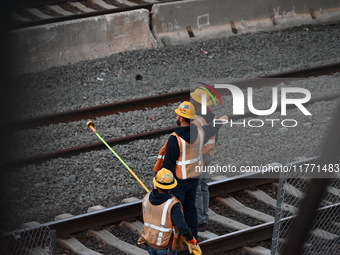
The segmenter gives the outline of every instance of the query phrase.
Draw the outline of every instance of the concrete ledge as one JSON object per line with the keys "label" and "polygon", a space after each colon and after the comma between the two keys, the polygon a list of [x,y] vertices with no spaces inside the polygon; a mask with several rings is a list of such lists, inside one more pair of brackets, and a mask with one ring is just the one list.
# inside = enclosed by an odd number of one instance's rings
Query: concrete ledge
{"label": "concrete ledge", "polygon": [[238,1],[224,0],[189,0],[179,2],[159,4],[155,4],[152,9],[153,17],[152,15],[153,32],[158,42],[165,44],[174,44],[192,41],[196,39],[219,37],[261,31],[276,30],[294,26],[299,26],[303,24],[317,24],[321,22],[340,21],[340,3],[335,0],[327,0],[323,1],[311,0],[292,1],[272,0],[253,1],[251,0]]}
{"label": "concrete ledge", "polygon": [[10,33],[14,64],[12,72],[18,74],[42,71],[52,67],[64,66],[86,60],[91,60],[106,57],[124,51],[161,47],[167,44],[177,44],[191,42],[197,40],[230,36],[253,32],[277,30],[305,24],[316,24],[340,21],[340,2],[336,0],[264,0],[260,1],[246,0],[242,1],[222,0],[189,0],[170,3],[154,4],[152,10],[152,32],[149,27],[149,11],[145,9],[136,10],[101,16],[15,30]]}
{"label": "concrete ledge", "polygon": [[83,19],[21,29],[16,30],[11,32],[12,38],[13,52],[16,64],[13,71],[16,73],[24,73],[41,71],[54,66],[62,66],[79,62],[83,60],[88,60],[106,57],[112,54],[129,50],[152,48],[158,46],[149,28],[149,11],[145,9],[131,11]]}

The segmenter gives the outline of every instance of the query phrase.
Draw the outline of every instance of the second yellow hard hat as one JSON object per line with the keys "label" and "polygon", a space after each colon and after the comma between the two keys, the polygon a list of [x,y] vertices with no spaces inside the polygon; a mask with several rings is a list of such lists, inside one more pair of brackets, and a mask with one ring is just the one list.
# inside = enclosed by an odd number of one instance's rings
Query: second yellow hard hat
{"label": "second yellow hard hat", "polygon": [[205,92],[204,90],[205,89],[200,87],[194,90],[194,91],[190,93],[191,98],[195,101],[201,104],[202,104],[202,95],[206,95],[206,105],[212,105],[212,102],[210,98],[210,95]]}

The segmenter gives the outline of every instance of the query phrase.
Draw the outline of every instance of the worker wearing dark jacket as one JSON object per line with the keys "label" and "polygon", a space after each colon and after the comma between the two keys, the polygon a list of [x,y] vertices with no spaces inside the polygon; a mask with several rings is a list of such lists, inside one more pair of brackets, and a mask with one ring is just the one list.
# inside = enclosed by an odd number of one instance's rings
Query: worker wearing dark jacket
{"label": "worker wearing dark jacket", "polygon": [[200,169],[203,165],[202,151],[204,143],[206,143],[209,139],[216,134],[221,125],[215,125],[212,123],[206,126],[197,126],[191,123],[191,121],[197,118],[194,107],[190,102],[185,101],[175,110],[176,114],[176,122],[178,126],[170,136],[168,140],[163,146],[159,152],[158,159],[154,167],[154,172],[156,172],[162,168],[166,168],[172,171],[175,176],[178,183],[177,187],[170,191],[182,204],[183,206],[185,220],[190,228],[194,236],[197,238],[197,210],[195,205],[196,193],[198,178],[200,175]]}
{"label": "worker wearing dark jacket", "polygon": [[157,172],[157,173],[153,180],[155,187],[152,191],[145,196],[143,200],[143,213],[144,227],[138,240],[138,244],[145,243],[150,255],[155,255],[168,254],[175,255],[183,244],[180,237],[183,236],[187,243],[190,253],[194,250],[196,250],[197,254],[201,254],[201,250],[197,243],[197,241],[192,234],[190,229],[184,219],[181,203],[169,191],[177,186],[177,181],[170,170],[164,168]]}
{"label": "worker wearing dark jacket", "polygon": [[[209,199],[210,197],[208,184],[210,176],[209,171],[202,171],[199,179],[197,187],[196,200],[196,204],[198,215],[198,231],[201,232],[205,231],[208,223],[209,213],[208,215],[209,207]],[[212,102],[207,91],[204,87],[200,87],[192,91],[190,95],[192,100],[192,104],[195,106],[197,118],[192,122],[198,126],[203,126],[214,121],[215,115],[210,108],[207,108],[206,114],[202,114],[202,96],[205,95],[206,105],[208,106],[212,105]],[[205,143],[203,147],[202,154],[204,165],[206,167],[211,165],[212,159],[215,153],[215,146],[217,139],[217,135],[212,137]]]}

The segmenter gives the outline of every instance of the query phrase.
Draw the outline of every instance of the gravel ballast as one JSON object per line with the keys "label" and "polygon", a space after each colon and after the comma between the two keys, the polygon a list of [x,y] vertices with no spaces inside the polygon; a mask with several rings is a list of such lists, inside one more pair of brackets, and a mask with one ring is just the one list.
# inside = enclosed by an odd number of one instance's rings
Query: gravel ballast
{"label": "gravel ballast", "polygon": [[[264,32],[197,42],[158,49],[123,52],[104,59],[83,62],[65,67],[51,69],[47,71],[13,78],[20,87],[11,103],[16,106],[15,120],[130,99],[182,90],[197,86],[197,82],[216,83],[232,83],[232,81],[339,62],[340,58],[340,24],[324,26],[306,26],[268,33]],[[88,207],[99,204],[108,207],[119,204],[122,199],[131,196],[142,198],[145,192],[108,149],[103,149],[66,158],[53,159],[38,165],[27,165],[3,174],[6,181],[6,214],[10,219],[2,229],[9,230],[18,227],[21,223],[33,220],[44,222],[52,221],[55,215],[67,212],[75,214],[85,213]],[[332,112],[340,100],[316,103],[306,108],[313,114],[307,117],[298,109],[287,110],[287,117],[277,113],[267,116],[245,119],[246,123],[251,119],[280,119],[273,128],[267,123],[260,128],[226,125],[221,127],[214,164],[227,165],[247,165],[286,161],[298,157],[310,157],[316,155],[332,119]],[[85,126],[86,120],[69,123],[47,126],[25,131],[9,132],[11,143],[8,158],[12,160],[91,143],[98,142],[97,137]],[[155,109],[151,109],[98,118],[94,120],[99,133],[105,140],[176,125],[173,111],[179,104],[172,104]],[[163,136],[158,139],[136,141],[128,144],[115,146],[114,149],[148,187],[152,187],[152,168],[154,161],[152,157],[156,155],[168,136]],[[299,87],[308,89],[314,97],[329,95],[340,92],[339,75],[333,75],[277,85],[279,89],[285,86]],[[254,91],[254,106],[258,109],[271,106],[271,88],[261,88]],[[232,96],[223,96],[223,107],[212,107],[217,116],[232,114]],[[284,119],[296,119],[298,123],[296,127],[286,129],[279,123]],[[207,50],[208,54],[202,54],[201,49]]]}

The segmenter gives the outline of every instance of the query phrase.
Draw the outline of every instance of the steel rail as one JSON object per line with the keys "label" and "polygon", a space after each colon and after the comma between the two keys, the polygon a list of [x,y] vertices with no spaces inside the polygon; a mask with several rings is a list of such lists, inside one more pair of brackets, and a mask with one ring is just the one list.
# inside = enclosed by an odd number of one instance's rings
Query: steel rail
{"label": "steel rail", "polygon": [[[27,119],[17,121],[13,123],[9,123],[12,129],[28,129],[51,124],[62,123],[73,121],[77,121],[85,119],[90,119],[95,117],[112,115],[121,112],[126,112],[136,110],[144,110],[147,108],[153,108],[163,106],[170,103],[174,103],[182,101],[189,100],[190,96],[190,89],[180,91],[130,100],[102,105],[84,108],[63,112],[39,116]],[[272,86],[280,83],[283,81],[292,81],[314,76],[327,75],[338,72],[340,72],[340,63],[335,63],[333,64],[286,72],[239,81],[231,82],[234,85],[242,89],[249,87],[257,88],[267,86]],[[225,95],[231,94],[229,90],[221,89],[217,89],[220,94]]]}
{"label": "steel rail", "polygon": [[[267,240],[272,238],[273,231],[274,227],[274,221],[272,221],[242,230],[223,235],[210,239],[200,242],[200,246],[202,251],[204,255],[213,255],[219,252],[228,251],[245,246],[252,242],[257,242]],[[340,202],[335,204],[326,206],[318,209],[318,213],[333,214],[337,213],[340,207]],[[297,218],[295,216],[290,216],[279,220],[287,224]],[[184,251],[178,253],[179,255],[186,254]]]}
{"label": "steel rail", "polygon": [[[89,152],[94,150],[105,149],[105,144],[99,142],[89,144],[71,148],[65,149],[47,153],[40,154],[33,156],[25,158],[4,162],[4,166],[14,167],[26,164],[36,164],[48,160],[60,157],[70,157],[76,155],[80,153]],[[150,139],[159,137],[163,135],[169,134],[175,130],[176,126],[172,127],[150,131],[118,138],[106,140],[108,145],[112,146],[120,144],[124,144],[138,140],[145,139]],[[314,98],[308,102],[303,105],[309,105],[318,102],[323,101],[327,101],[336,99],[340,97],[340,93],[332,95]],[[245,118],[253,116],[257,116],[250,112],[247,112],[243,115],[233,115],[229,116],[229,119],[236,120]],[[287,105],[287,109],[290,109],[294,107],[294,105]],[[275,111],[280,111],[280,107],[279,105]]]}
{"label": "steel rail", "polygon": [[[30,235],[41,228],[46,227],[52,230],[55,230],[58,237],[62,237],[66,235],[83,231],[100,226],[117,223],[128,218],[141,217],[142,207],[141,200],[104,209],[96,212],[87,213],[82,215],[76,216],[61,220],[42,224],[28,229],[24,229],[4,234],[1,238],[23,237],[26,235]],[[212,255],[219,251],[225,251],[239,248],[251,242],[257,242],[269,239],[272,237],[274,221],[251,227],[247,229],[233,232],[203,241],[199,244],[204,254],[208,255]],[[259,174],[252,174],[248,175],[240,176],[223,181],[219,181],[221,190],[219,191],[226,193],[235,191],[231,186],[235,187],[240,183],[238,191],[243,189],[243,185],[244,177],[249,182],[248,186],[259,185],[254,182],[258,178],[254,177]],[[340,208],[340,203],[328,205],[318,209],[319,213],[324,213],[329,215],[330,213],[337,212]],[[290,216],[280,220],[286,222],[294,220],[297,216]],[[272,182],[271,178],[266,179],[266,173],[263,178],[268,183]],[[215,186],[217,182],[209,183],[209,189]],[[179,252],[179,254],[186,254],[183,252]]]}
{"label": "steel rail", "polygon": [[95,117],[112,115],[114,114],[118,114],[121,112],[125,112],[137,110],[144,110],[147,108],[154,108],[166,105],[171,103],[175,103],[180,101],[189,100],[189,90],[184,90],[186,91],[181,91],[152,96],[118,102],[102,105],[72,110],[64,112],[56,113],[47,115],[39,116],[24,120],[19,121],[13,124],[13,128],[21,130],[22,129],[29,129],[47,125],[51,124],[64,123],[82,120],[87,119],[91,119]]}
{"label": "steel rail", "polygon": [[[266,240],[271,239],[273,231],[274,225],[274,221],[262,224],[242,230],[223,235],[210,239],[200,242],[199,244],[203,254],[206,255],[211,255],[218,254],[221,252],[228,251],[243,247],[250,243],[254,242],[258,242]],[[188,254],[184,251],[182,251],[177,253],[180,255]]]}
{"label": "steel rail", "polygon": [[[57,237],[86,230],[92,227],[116,223],[128,218],[138,217],[141,216],[142,210],[142,200],[137,201],[108,208],[103,209],[99,211],[92,212],[56,221],[41,224],[41,225],[30,228],[30,230],[38,229],[40,227],[48,227],[57,231]],[[211,198],[222,193],[229,193],[241,190],[248,187],[270,183],[277,179],[273,179],[271,174],[267,173],[253,173],[251,174],[240,175],[229,179],[211,182],[208,183],[210,192],[210,196]],[[27,229],[23,229],[7,234],[10,235],[14,233],[19,235],[24,233]]]}
{"label": "steel rail", "polygon": [[261,173],[247,173],[240,176],[230,177],[226,180],[221,180],[210,182],[208,184],[210,197],[215,197],[219,196],[224,193],[230,193],[239,191],[245,189],[270,183],[276,181],[279,177],[279,173],[259,172]]}
{"label": "steel rail", "polygon": [[[7,166],[14,166],[14,167],[26,164],[35,164],[40,163],[44,161],[60,157],[70,157],[82,153],[106,148],[102,142],[93,143],[76,147],[60,150],[48,153],[41,154],[26,158],[22,159],[17,159],[13,161],[3,163]],[[125,144],[134,141],[142,139],[150,139],[158,137],[173,132],[175,127],[168,127],[170,128],[160,129],[156,130],[133,135],[126,136],[124,137],[106,140],[107,144],[113,146],[119,144]]]}

